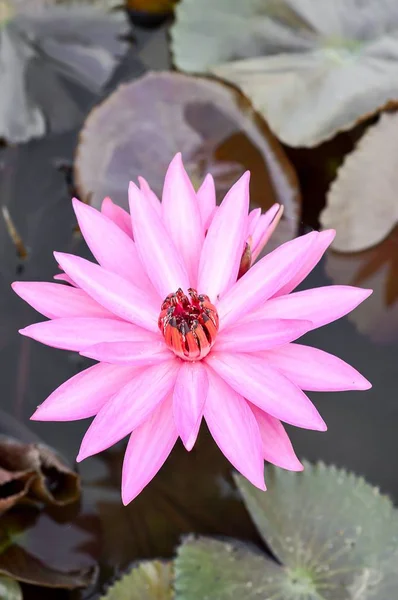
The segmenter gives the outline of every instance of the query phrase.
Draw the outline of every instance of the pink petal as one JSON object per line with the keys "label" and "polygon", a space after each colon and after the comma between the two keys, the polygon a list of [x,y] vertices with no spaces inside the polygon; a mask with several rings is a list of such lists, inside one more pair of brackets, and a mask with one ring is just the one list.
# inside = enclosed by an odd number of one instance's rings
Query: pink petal
{"label": "pink petal", "polygon": [[78,287],[76,285],[70,277],[64,273],[60,273],[55,275],[54,275],[53,279],[57,281],[61,281],[66,283],[74,287]]}
{"label": "pink petal", "polygon": [[169,359],[173,356],[163,341],[154,339],[150,341],[104,342],[86,348],[81,353],[82,355],[101,362],[124,365],[139,366],[147,366],[161,363]]}
{"label": "pink petal", "polygon": [[203,246],[199,266],[198,291],[209,296],[210,300],[214,302],[236,281],[244,247],[249,204],[249,187],[250,173],[246,172],[230,190],[217,210],[208,230]]}
{"label": "pink petal", "polygon": [[112,397],[98,413],[83,438],[79,454],[77,458],[77,462],[108,448],[122,439],[145,421],[156,407],[169,395],[174,386],[180,362],[175,359],[165,362],[160,365],[151,366],[140,371],[135,378],[128,383],[116,394]]}
{"label": "pink petal", "polygon": [[321,259],[327,249],[335,238],[336,232],[333,230],[327,230],[318,234],[316,241],[311,252],[303,263],[301,267],[287,284],[286,284],[277,292],[276,296],[280,296],[288,294],[298,286],[307,276],[311,272]]}
{"label": "pink petal", "polygon": [[162,300],[169,294],[177,291],[180,287],[185,291],[189,286],[188,275],[182,258],[178,253],[158,214],[148,202],[137,187],[131,181],[129,189],[130,212],[132,216],[134,236],[139,254],[149,277],[160,296]]}
{"label": "pink petal", "polygon": [[238,393],[263,410],[276,418],[296,426],[308,429],[326,431],[326,425],[313,404],[299,388],[277,370],[267,363],[266,359],[250,354],[232,354],[212,352],[206,359],[206,363],[210,366]]}
{"label": "pink petal", "polygon": [[99,266],[89,261],[74,255],[55,252],[54,255],[65,271],[73,280],[95,300],[114,314],[126,320],[152,331],[158,331],[157,321],[160,307],[155,297],[146,290],[140,289],[128,281],[116,274],[106,270]]}
{"label": "pink petal", "polygon": [[372,290],[357,288],[355,287],[334,285],[305,290],[276,298],[270,299],[261,310],[248,314],[244,322],[264,318],[285,318],[309,320],[313,323],[313,329],[317,328],[334,321],[342,317],[353,310],[362,302],[371,295]]}
{"label": "pink petal", "polygon": [[198,268],[201,250],[204,238],[202,223],[195,191],[182,163],[181,153],[178,153],[171,162],[166,174],[162,198],[162,209],[163,221],[168,232],[175,245],[178,252],[183,258],[189,278],[190,286],[196,288]]}
{"label": "pink petal", "polygon": [[307,332],[313,327],[311,321],[280,319],[262,319],[264,320],[240,324],[223,330],[218,336],[214,347],[214,351],[243,352],[256,352],[269,349],[296,340]]}
{"label": "pink petal", "polygon": [[254,416],[246,401],[232,389],[218,376],[209,370],[209,388],[204,411],[204,415],[211,434],[223,453],[235,468],[254,485],[262,490],[266,489],[264,481],[264,460],[262,454],[262,444],[258,425]]}
{"label": "pink petal", "polygon": [[145,195],[146,199],[152,206],[155,210],[158,215],[161,216],[161,210],[162,212],[161,204],[158,198],[154,192],[153,192],[148,183],[143,177],[139,176],[138,179],[141,192]]}
{"label": "pink petal", "polygon": [[[310,251],[317,235],[316,231],[283,244],[263,258],[246,272],[217,304],[218,313],[220,318],[220,331],[227,325],[231,325],[238,322],[242,316],[249,315],[256,309],[261,306],[287,282],[295,274]],[[312,320],[308,315],[304,320]],[[265,313],[262,318],[269,318]],[[292,316],[287,318],[301,318]]]}
{"label": "pink petal", "polygon": [[129,213],[116,204],[108,197],[103,200],[101,208],[102,214],[112,221],[123,231],[132,239],[132,230],[131,219]]}
{"label": "pink petal", "polygon": [[105,403],[137,374],[138,370],[132,367],[127,367],[103,364],[97,364],[74,376],[59,387],[40,405],[32,416],[30,420],[43,421],[70,421],[88,418],[93,416],[103,407]]}
{"label": "pink petal", "polygon": [[208,229],[216,209],[216,194],[214,180],[211,174],[208,174],[205,178],[202,184],[197,192],[197,199],[202,221],[203,229],[206,232]]}
{"label": "pink petal", "polygon": [[135,429],[131,436],[127,447],[123,464],[122,479],[122,500],[124,505],[130,503],[144,488],[153,478],[165,462],[177,440],[178,436],[173,419],[172,400],[170,396],[162,402],[142,424]]}
{"label": "pink petal", "polygon": [[76,318],[60,318],[33,324],[19,331],[19,333],[49,346],[56,348],[73,351],[80,351],[99,342],[110,341],[136,340],[141,341],[152,339],[148,331],[132,324],[115,319],[84,317]]}
{"label": "pink petal", "polygon": [[252,260],[255,261],[273,234],[280,221],[284,211],[284,206],[275,203],[265,214],[261,216],[253,233],[252,240]]}
{"label": "pink petal", "polygon": [[179,372],[174,390],[173,403],[174,419],[177,430],[187,450],[190,451],[194,446],[199,430],[203,414],[203,410],[207,395],[208,387],[207,369],[199,362],[183,362]]}
{"label": "pink petal", "polygon": [[263,456],[265,460],[282,468],[293,471],[302,471],[304,467],[298,459],[295,453],[289,438],[281,422],[252,404],[249,404],[257,421],[260,431],[262,442]]}
{"label": "pink petal", "polygon": [[43,315],[51,319],[66,317],[105,317],[112,318],[115,316],[108,311],[86,294],[83,290],[65,285],[43,282],[14,282],[12,285],[13,290],[24,300]]}
{"label": "pink petal", "polygon": [[340,359],[333,355],[318,349],[298,344],[290,344],[267,352],[263,355],[269,363],[279,370],[299,387],[308,391],[334,391],[357,390],[366,390],[371,388],[371,384],[355,369]]}
{"label": "pink petal", "polygon": [[139,258],[134,241],[111,220],[95,209],[75,199],[73,205],[80,229],[87,244],[98,263],[107,270],[115,273],[126,279],[132,281],[138,288],[146,288],[149,284],[148,276]]}
{"label": "pink petal", "polygon": [[249,214],[248,218],[247,235],[248,236],[252,237],[255,230],[257,224],[261,216],[261,208],[257,208],[250,211]]}

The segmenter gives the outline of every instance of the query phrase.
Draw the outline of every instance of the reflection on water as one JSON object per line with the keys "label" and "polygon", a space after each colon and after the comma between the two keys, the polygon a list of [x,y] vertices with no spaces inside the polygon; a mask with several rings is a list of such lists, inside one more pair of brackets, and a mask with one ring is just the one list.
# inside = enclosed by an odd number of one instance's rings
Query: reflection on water
{"label": "reflection on water", "polygon": [[[6,206],[29,252],[26,260],[18,257],[4,221],[0,218],[0,351],[2,407],[10,416],[10,421],[4,422],[5,432],[20,437],[38,436],[73,461],[88,423],[27,423],[31,414],[53,389],[87,365],[88,361],[70,353],[51,349],[18,335],[17,330],[40,318],[37,313],[11,292],[10,283],[17,278],[23,280],[50,280],[57,270],[52,255],[53,249],[88,256],[88,252],[75,229],[76,224],[64,175],[57,167],[60,161],[71,164],[77,131],[69,134],[27,144],[23,147],[0,149],[0,204]],[[331,394],[310,394],[329,426],[329,432],[321,434],[295,429],[290,432],[299,455],[313,460],[320,459],[346,467],[364,475],[398,500],[398,478],[395,463],[397,444],[398,403],[396,392],[398,385],[397,242],[396,231],[380,246],[361,255],[349,256],[329,254],[301,287],[314,287],[331,283],[356,284],[376,289],[374,295],[349,317],[307,335],[308,343],[338,355],[364,373],[373,383],[372,391]],[[258,541],[253,528],[232,486],[228,464],[203,430],[198,446],[189,455],[178,445],[166,465],[139,498],[126,508],[120,502],[120,471],[123,448],[119,446],[79,465],[85,488],[83,506],[91,521],[100,523],[102,542],[99,551],[106,576],[138,557],[169,555],[180,534],[191,530],[213,534],[225,534]],[[298,228],[294,209],[281,228],[280,241],[290,238]],[[222,160],[236,161],[237,149],[242,140],[238,138],[221,149]],[[304,186],[304,215],[311,214],[321,202]],[[262,182],[262,160],[253,160],[253,181]],[[311,155],[307,153],[307,175],[311,168]],[[256,200],[259,194],[257,182],[254,191]],[[84,536],[78,539],[79,548],[84,542]],[[32,434],[23,428],[28,424]]]}

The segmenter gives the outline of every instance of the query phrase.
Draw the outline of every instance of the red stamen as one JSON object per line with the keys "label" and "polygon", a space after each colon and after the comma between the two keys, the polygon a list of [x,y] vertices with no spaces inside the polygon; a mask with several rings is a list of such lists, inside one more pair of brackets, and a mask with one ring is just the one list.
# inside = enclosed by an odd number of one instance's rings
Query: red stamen
{"label": "red stamen", "polygon": [[191,287],[188,291],[189,297],[180,289],[175,293],[168,295],[161,307],[158,324],[167,345],[176,355],[185,360],[193,361],[202,359],[208,354],[215,341],[219,325],[219,320],[217,310],[206,295],[199,294]]}

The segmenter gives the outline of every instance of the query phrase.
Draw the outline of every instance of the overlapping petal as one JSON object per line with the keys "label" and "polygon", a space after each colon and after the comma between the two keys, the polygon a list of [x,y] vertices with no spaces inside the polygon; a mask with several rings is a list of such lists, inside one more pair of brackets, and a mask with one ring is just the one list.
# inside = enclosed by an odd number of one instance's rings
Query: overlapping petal
{"label": "overlapping petal", "polygon": [[119,366],[100,363],[86,369],[65,382],[52,393],[36,410],[30,419],[40,421],[70,421],[89,418],[96,415],[109,399],[137,375],[138,370],[132,367]]}
{"label": "overlapping petal", "polygon": [[311,321],[280,319],[262,319],[264,320],[245,323],[224,329],[217,338],[214,350],[218,352],[257,352],[279,346],[295,340],[302,336],[312,328]]}
{"label": "overlapping petal", "polygon": [[212,175],[208,174],[199,188],[197,192],[197,199],[201,216],[203,228],[205,232],[208,230],[216,209],[216,193],[214,181]]}
{"label": "overlapping petal", "polygon": [[302,389],[309,391],[330,391],[363,390],[370,389],[371,385],[358,371],[336,356],[315,348],[298,344],[288,344],[279,348],[274,349],[263,354],[264,358],[272,365],[282,372],[292,381]]}
{"label": "overlapping petal", "polygon": [[158,304],[155,297],[146,290],[142,290],[118,275],[84,259],[77,256],[55,252],[55,257],[64,270],[73,280],[77,284],[96,301],[117,316],[152,331],[157,331]]}
{"label": "overlapping petal", "polygon": [[180,152],[171,162],[166,174],[162,198],[162,214],[164,223],[168,232],[176,247],[177,251],[184,260],[191,287],[196,287],[197,282],[198,266],[204,235],[201,216],[195,191],[182,163]]}
{"label": "overlapping petal", "polygon": [[97,415],[88,429],[82,441],[77,461],[81,461],[86,458],[108,448],[122,439],[145,421],[156,407],[169,395],[175,383],[179,367],[178,359],[172,359],[159,365],[151,366],[142,370],[104,405]]}
{"label": "overlapping petal", "polygon": [[223,379],[213,372],[209,371],[209,387],[204,412],[206,422],[213,437],[224,454],[235,468],[258,488],[265,490],[264,473],[264,465],[262,451],[262,443],[258,424],[252,412],[244,398],[225,383]]}
{"label": "overlapping petal", "polygon": [[145,341],[132,341],[104,342],[93,345],[80,352],[84,356],[100,361],[111,364],[130,365],[138,367],[159,364],[173,357],[173,355],[160,338],[154,339],[148,336]]}
{"label": "overlapping petal", "polygon": [[101,206],[101,210],[102,214],[112,221],[123,231],[132,239],[132,228],[130,215],[123,209],[116,204],[107,196],[103,201]]}
{"label": "overlapping petal", "polygon": [[175,425],[180,436],[187,450],[191,450],[196,440],[199,430],[208,391],[208,381],[207,370],[200,361],[198,362],[186,362],[181,365],[177,378],[173,398],[173,408]]}
{"label": "overlapping petal", "polygon": [[87,244],[98,263],[106,269],[115,273],[126,279],[132,281],[138,288],[146,288],[149,284],[149,279],[141,262],[134,241],[120,227],[102,213],[88,205],[74,199],[73,206],[81,232]]}
{"label": "overlapping petal", "polygon": [[147,420],[135,429],[130,438],[124,458],[122,476],[122,500],[125,505],[132,501],[152,479],[160,469],[170,453],[178,437],[173,417],[172,399],[170,395],[154,410]]}
{"label": "overlapping petal", "polygon": [[236,280],[244,247],[246,231],[242,224],[247,220],[249,205],[249,175],[247,171],[230,190],[217,210],[211,222],[204,242],[199,264],[198,287],[202,293],[206,294],[214,301],[227,291]]}
{"label": "overlapping petal", "polygon": [[180,287],[186,290],[189,286],[189,278],[185,265],[169,235],[160,217],[150,203],[148,203],[140,190],[134,184],[130,182],[129,193],[129,200],[133,226],[134,237],[140,257],[149,277],[162,300],[169,294],[176,291]]}
{"label": "overlapping petal", "polygon": [[[220,331],[227,326],[237,322],[244,315],[250,316],[254,310],[262,305],[284,285],[291,279],[304,260],[315,241],[317,234],[313,232],[284,244],[263,258],[246,272],[243,276],[224,296],[217,305],[220,321]],[[312,320],[307,316],[302,319]],[[265,313],[262,318],[268,318]],[[286,314],[284,318],[290,318]],[[293,315],[292,318],[300,318]],[[273,318],[272,314],[269,318]]]}
{"label": "overlapping petal", "polygon": [[48,282],[14,282],[12,285],[13,290],[24,300],[36,310],[46,317],[52,319],[70,317],[93,317],[114,318],[113,314],[98,303],[82,290],[68,285],[57,284]]}
{"label": "overlapping petal", "polygon": [[207,364],[239,394],[244,395],[249,401],[276,418],[290,424],[304,428],[325,431],[326,425],[316,409],[304,392],[277,370],[267,363],[265,359],[257,356],[235,353],[221,353],[213,352],[205,359]]}

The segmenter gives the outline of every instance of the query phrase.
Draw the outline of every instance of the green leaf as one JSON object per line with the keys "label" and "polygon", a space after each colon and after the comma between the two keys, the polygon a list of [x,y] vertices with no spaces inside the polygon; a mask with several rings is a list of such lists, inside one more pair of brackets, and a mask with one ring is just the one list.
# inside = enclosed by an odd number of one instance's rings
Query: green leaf
{"label": "green leaf", "polygon": [[113,585],[105,596],[99,600],[172,600],[172,567],[170,563],[165,563],[157,561],[148,561],[140,564]]}
{"label": "green leaf", "polygon": [[22,600],[23,598],[22,591],[17,581],[4,576],[0,576],[0,600]]}
{"label": "green leaf", "polygon": [[175,564],[175,584],[176,600],[236,600],[240,599],[255,600],[270,598],[274,599],[274,594],[280,590],[284,578],[282,570],[277,564],[241,543],[233,541],[224,542],[205,537],[200,538],[188,537],[179,549]]}
{"label": "green leaf", "polygon": [[[297,581],[304,583],[311,580],[317,590],[317,599],[336,600],[361,598],[383,600],[391,599],[391,589],[398,588],[398,514],[387,497],[380,495],[379,490],[369,485],[361,478],[342,470],[320,464],[313,466],[306,464],[304,473],[298,474],[273,468],[269,470],[267,478],[269,490],[265,493],[258,490],[237,474],[235,479],[250,513],[261,535],[277,558],[285,565],[285,573],[295,573]],[[302,598],[298,595],[291,598]]]}

